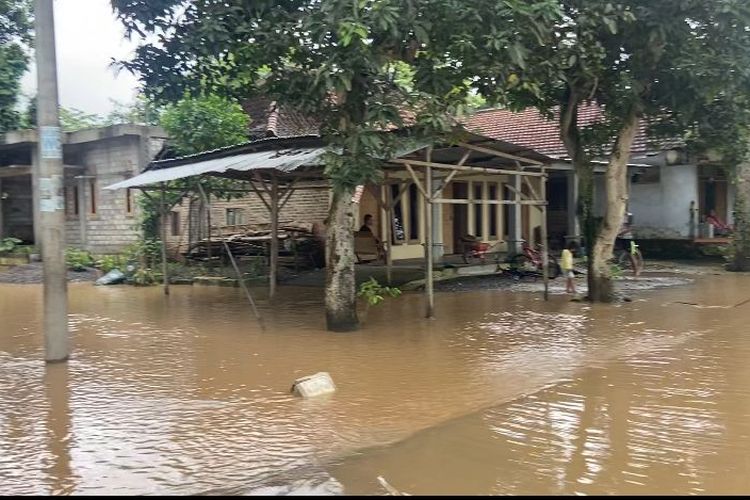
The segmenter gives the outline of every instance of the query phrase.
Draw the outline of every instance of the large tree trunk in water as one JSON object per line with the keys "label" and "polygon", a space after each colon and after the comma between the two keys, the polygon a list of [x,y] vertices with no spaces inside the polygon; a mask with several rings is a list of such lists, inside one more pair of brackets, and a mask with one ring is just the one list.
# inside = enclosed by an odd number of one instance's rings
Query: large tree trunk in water
{"label": "large tree trunk in water", "polygon": [[747,160],[735,167],[736,189],[734,211],[735,211],[734,222],[735,227],[732,244],[733,256],[728,268],[732,271],[738,271],[745,272],[750,271],[750,161]]}
{"label": "large tree trunk in water", "polygon": [[330,211],[327,232],[327,246],[328,250],[326,296],[325,300],[327,327],[328,331],[345,332],[358,330],[359,325],[356,309],[356,297],[354,239],[353,235],[354,219],[354,205],[352,198],[354,193],[352,189],[337,190],[334,193]]}
{"label": "large tree trunk in water", "polygon": [[593,278],[593,260],[591,257],[591,251],[593,247],[593,243],[597,236],[597,223],[594,214],[594,168],[593,164],[587,161],[582,161],[574,166],[578,177],[578,190],[579,194],[577,211],[585,243],[588,250],[587,267],[587,279],[588,289],[592,290],[595,286]]}
{"label": "large tree trunk in water", "polygon": [[598,234],[592,253],[590,268],[592,272],[589,278],[589,299],[594,302],[611,302],[614,298],[614,292],[611,273],[610,260],[613,255],[614,245],[622,224],[628,198],[627,165],[629,161],[632,144],[638,128],[638,117],[636,111],[632,110],[619,132],[608,166],[606,174],[607,206],[603,222]]}

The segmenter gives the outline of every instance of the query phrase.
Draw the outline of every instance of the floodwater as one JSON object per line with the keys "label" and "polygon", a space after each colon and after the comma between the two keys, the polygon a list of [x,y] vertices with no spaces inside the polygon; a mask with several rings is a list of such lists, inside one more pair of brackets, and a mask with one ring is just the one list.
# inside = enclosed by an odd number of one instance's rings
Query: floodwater
{"label": "floodwater", "polygon": [[[259,329],[239,289],[175,286],[167,299],[158,288],[70,286],[73,357],[68,364],[43,366],[40,327],[41,288],[34,285],[0,285],[0,494],[320,493],[383,494],[378,475],[397,489],[412,494],[541,494],[750,493],[750,302],[750,276],[698,276],[691,285],[640,292],[632,304],[589,306],[556,294],[547,304],[537,294],[488,291],[437,294],[438,321],[421,320],[421,296],[408,294],[370,310],[363,332],[351,334],[324,333],[320,290],[283,288],[272,310],[264,300],[265,330]],[[288,392],[295,378],[319,371],[330,372],[339,390],[330,397],[300,401]]]}

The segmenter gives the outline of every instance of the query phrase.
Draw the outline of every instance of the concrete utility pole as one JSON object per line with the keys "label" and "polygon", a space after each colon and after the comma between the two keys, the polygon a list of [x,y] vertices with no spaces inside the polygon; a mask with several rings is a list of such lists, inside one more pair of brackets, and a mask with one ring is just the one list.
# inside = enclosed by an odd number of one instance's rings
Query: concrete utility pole
{"label": "concrete utility pole", "polygon": [[44,291],[44,311],[45,361],[58,362],[67,360],[69,355],[68,338],[66,266],[64,256],[65,237],[64,228],[63,170],[62,137],[59,121],[57,76],[54,25],[53,0],[35,0],[35,47],[38,78],[37,116],[38,124],[38,160],[34,166],[38,180],[40,222],[41,226]]}

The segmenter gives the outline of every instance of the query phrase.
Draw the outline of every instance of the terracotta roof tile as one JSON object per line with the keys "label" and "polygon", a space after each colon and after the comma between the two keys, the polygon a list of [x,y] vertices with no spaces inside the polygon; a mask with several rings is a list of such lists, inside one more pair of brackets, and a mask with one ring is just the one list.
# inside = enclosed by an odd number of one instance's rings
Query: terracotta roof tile
{"label": "terracotta roof tile", "polygon": [[305,135],[315,135],[319,133],[319,123],[314,119],[306,116],[287,106],[279,105],[274,101],[265,97],[257,97],[246,100],[242,104],[244,109],[251,119],[249,134],[252,140],[267,137],[289,137]]}
{"label": "terracotta roof tile", "polygon": [[[495,139],[501,140],[530,148],[548,156],[566,159],[569,155],[561,140],[557,118],[549,120],[535,109],[529,109],[519,112],[502,109],[481,110],[464,120],[466,128],[473,132]],[[660,148],[680,147],[680,142],[675,140],[667,141],[661,141],[659,145],[651,144],[646,133],[646,125],[644,121],[633,143],[632,153],[639,153],[650,152]],[[602,115],[602,109],[594,105],[589,105],[581,108],[579,112],[579,125],[585,125],[595,123]]]}

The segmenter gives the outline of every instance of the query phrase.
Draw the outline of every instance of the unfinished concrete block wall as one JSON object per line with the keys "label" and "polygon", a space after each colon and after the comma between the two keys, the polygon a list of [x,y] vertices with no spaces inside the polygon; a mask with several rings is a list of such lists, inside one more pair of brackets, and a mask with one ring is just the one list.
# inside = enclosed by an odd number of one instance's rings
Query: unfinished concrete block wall
{"label": "unfinished concrete block wall", "polygon": [[[141,233],[136,193],[128,190],[103,190],[104,187],[138,174],[154,156],[163,142],[152,138],[135,135],[124,135],[90,142],[79,146],[76,163],[84,169],[66,177],[66,241],[68,245],[83,248],[95,254],[108,254],[119,253],[138,240]],[[81,216],[86,222],[82,228]],[[73,176],[84,176],[78,180]],[[80,198],[81,190],[84,196]]]}

